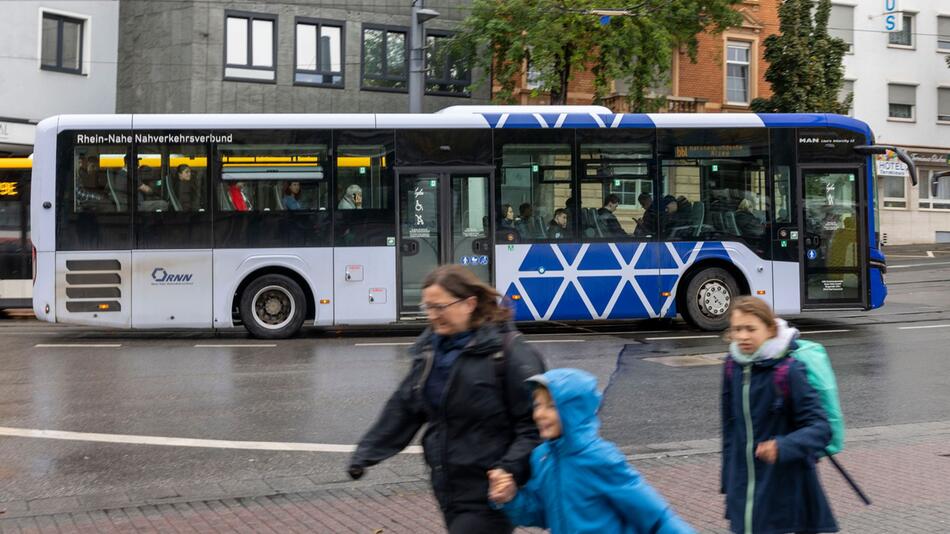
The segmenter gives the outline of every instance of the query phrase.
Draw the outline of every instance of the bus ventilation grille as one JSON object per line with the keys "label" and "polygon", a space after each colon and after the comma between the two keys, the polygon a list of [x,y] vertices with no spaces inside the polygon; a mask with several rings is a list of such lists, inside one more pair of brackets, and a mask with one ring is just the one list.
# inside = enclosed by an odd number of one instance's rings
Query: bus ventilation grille
{"label": "bus ventilation grille", "polygon": [[120,299],[121,295],[121,263],[117,260],[105,259],[95,260],[66,260],[66,311],[73,313],[85,313],[116,312],[121,311]]}

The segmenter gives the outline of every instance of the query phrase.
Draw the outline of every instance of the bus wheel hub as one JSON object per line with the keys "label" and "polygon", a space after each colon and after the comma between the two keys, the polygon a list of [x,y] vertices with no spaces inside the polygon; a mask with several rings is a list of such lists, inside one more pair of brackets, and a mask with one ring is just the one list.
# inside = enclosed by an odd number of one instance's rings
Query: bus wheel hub
{"label": "bus wheel hub", "polygon": [[727,287],[721,280],[710,280],[701,286],[698,299],[702,312],[709,317],[720,317],[728,311],[731,303],[731,296]]}

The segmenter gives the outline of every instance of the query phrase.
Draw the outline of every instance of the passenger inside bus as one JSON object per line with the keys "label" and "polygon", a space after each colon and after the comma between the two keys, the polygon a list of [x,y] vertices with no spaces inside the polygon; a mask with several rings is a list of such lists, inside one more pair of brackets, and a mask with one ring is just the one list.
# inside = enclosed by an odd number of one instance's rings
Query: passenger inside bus
{"label": "passenger inside bus", "polygon": [[743,199],[739,204],[735,213],[735,222],[739,236],[755,238],[761,237],[764,233],[764,225],[752,211],[752,203],[747,199]]}
{"label": "passenger inside bus", "polygon": [[137,175],[137,183],[136,190],[139,211],[164,211],[168,209],[168,202],[162,199],[162,181],[159,177],[155,175],[155,171],[151,166],[143,165],[138,168]]}
{"label": "passenger inside bus", "polygon": [[77,206],[77,211],[116,211],[116,204],[107,200],[103,190],[105,185],[99,183],[102,178],[102,172],[99,167],[98,155],[91,155],[85,156],[79,155],[79,164],[75,184],[75,199]]}
{"label": "passenger inside bus", "polygon": [[228,188],[228,196],[235,211],[245,212],[252,210],[252,204],[244,189],[245,185],[244,182],[238,181],[230,184]]}
{"label": "passenger inside bus", "polygon": [[568,223],[568,215],[567,210],[560,208],[555,210],[553,219],[549,222],[547,230],[547,237],[554,239],[564,239],[570,237],[567,227]]}
{"label": "passenger inside bus", "polygon": [[339,202],[337,207],[342,210],[357,209],[362,209],[362,190],[360,186],[356,184],[351,184],[345,191],[343,198]]}
{"label": "passenger inside bus", "polygon": [[300,210],[305,209],[300,200],[301,188],[300,182],[296,181],[288,182],[284,189],[282,200],[283,207],[287,210]]}
{"label": "passenger inside bus", "polygon": [[194,175],[193,169],[188,164],[179,164],[176,169],[173,188],[179,204],[178,209],[187,212],[203,210],[201,186]]}
{"label": "passenger inside bus", "polygon": [[597,216],[601,225],[604,237],[611,237],[626,236],[627,234],[622,227],[614,214],[619,205],[620,201],[619,197],[615,194],[610,194],[605,199],[602,207],[597,210]]}
{"label": "passenger inside bus", "polygon": [[500,214],[498,229],[499,232],[504,232],[514,230],[515,228],[514,224],[515,222],[513,206],[510,204],[502,204]]}

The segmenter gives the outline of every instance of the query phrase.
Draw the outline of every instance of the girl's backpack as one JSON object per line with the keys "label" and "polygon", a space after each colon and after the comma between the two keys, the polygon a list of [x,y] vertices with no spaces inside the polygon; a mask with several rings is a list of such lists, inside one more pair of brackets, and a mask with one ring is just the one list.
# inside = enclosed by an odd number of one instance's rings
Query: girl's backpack
{"label": "girl's backpack", "polygon": [[794,358],[804,364],[809,384],[815,389],[819,396],[820,402],[826,414],[832,433],[831,440],[825,449],[826,454],[830,456],[839,452],[844,448],[845,425],[840,405],[838,390],[835,375],[830,360],[824,347],[817,343],[798,339],[797,348],[792,351],[789,358],[785,358],[777,365],[773,376],[777,388],[787,400],[790,396],[790,389],[788,381],[790,358]]}

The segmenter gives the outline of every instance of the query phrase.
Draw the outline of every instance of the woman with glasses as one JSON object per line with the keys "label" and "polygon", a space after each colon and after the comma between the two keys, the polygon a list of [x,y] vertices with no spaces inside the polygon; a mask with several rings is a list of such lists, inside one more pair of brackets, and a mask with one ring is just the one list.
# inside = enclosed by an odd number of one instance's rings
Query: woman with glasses
{"label": "woman with glasses", "polygon": [[504,513],[491,507],[488,501],[489,474],[503,476],[510,474],[520,486],[529,479],[529,456],[541,440],[532,418],[533,400],[525,379],[544,371],[542,359],[509,325],[511,311],[500,303],[499,293],[461,265],[445,265],[431,272],[423,282],[421,310],[427,314],[430,325],[410,350],[414,360],[410,371],[385,406],[378,419],[362,439],[350,461],[349,474],[355,479],[362,476],[365,469],[398,453],[408,445],[422,426],[427,425],[422,440],[425,459],[431,471],[432,486],[450,533],[510,533],[513,529]]}

